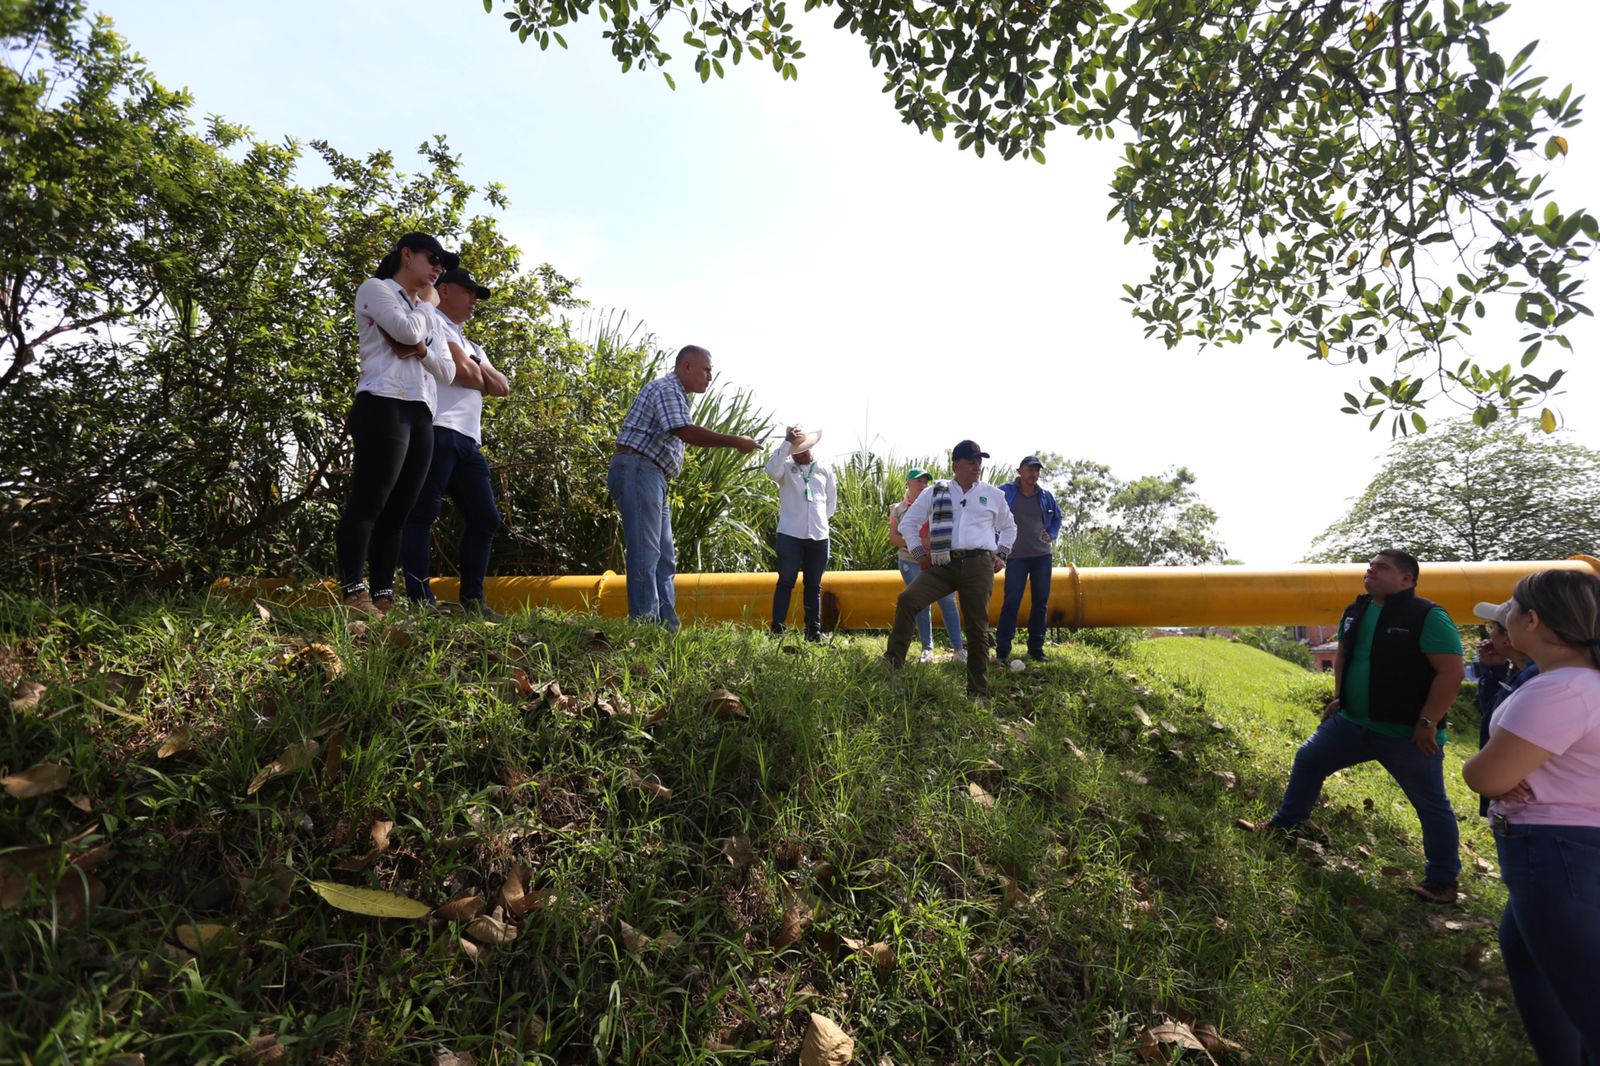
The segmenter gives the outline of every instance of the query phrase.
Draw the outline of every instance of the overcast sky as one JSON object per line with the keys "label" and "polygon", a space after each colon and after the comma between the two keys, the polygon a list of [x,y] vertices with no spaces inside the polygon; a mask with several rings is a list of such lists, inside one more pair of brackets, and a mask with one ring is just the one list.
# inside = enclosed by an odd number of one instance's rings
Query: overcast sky
{"label": "overcast sky", "polygon": [[[1045,165],[972,156],[902,125],[859,43],[790,5],[807,47],[797,84],[749,62],[704,86],[682,67],[674,93],[657,73],[621,75],[593,24],[569,30],[567,52],[520,44],[478,0],[284,1],[269,5],[159,0],[120,0],[102,6],[164,84],[191,89],[197,114],[223,114],[269,140],[326,138],[347,154],[390,148],[407,167],[419,142],[441,132],[462,156],[468,181],[503,183],[513,204],[499,221],[532,262],[546,261],[582,281],[580,293],[598,307],[624,309],[671,348],[693,342],[711,348],[721,379],[750,389],[778,419],[824,428],[823,456],[844,455],[862,444],[901,455],[946,452],[961,437],[979,439],[1003,472],[1027,452],[1045,450],[1106,462],[1123,478],[1185,464],[1198,475],[1197,491],[1220,513],[1220,535],[1233,557],[1258,566],[1294,562],[1373,475],[1389,435],[1336,410],[1359,374],[1314,363],[1262,340],[1204,353],[1147,341],[1119,297],[1148,273],[1147,256],[1106,219],[1108,186],[1120,145],[1055,134]],[[1497,50],[1508,58],[1529,40],[1542,39],[1533,65],[1557,83],[1592,89],[1592,44],[1600,19],[1589,0],[1520,0],[1496,28]],[[1600,448],[1600,380],[1592,361],[1600,330],[1587,318],[1573,330],[1575,354],[1537,367],[1570,367],[1557,408],[1577,440]],[[1572,151],[1552,179],[1560,204],[1600,210],[1592,123],[1568,133]]]}

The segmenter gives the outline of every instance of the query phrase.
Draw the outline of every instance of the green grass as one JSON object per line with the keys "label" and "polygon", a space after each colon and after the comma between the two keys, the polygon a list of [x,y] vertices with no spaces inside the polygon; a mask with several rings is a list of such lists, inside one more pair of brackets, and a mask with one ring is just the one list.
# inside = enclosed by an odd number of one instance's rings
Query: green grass
{"label": "green grass", "polygon": [[[380,626],[352,638],[327,611],[277,611],[270,619],[217,601],[142,605],[113,614],[0,599],[0,682],[47,684],[37,707],[11,712],[3,751],[7,773],[49,761],[70,767],[68,787],[30,800],[0,797],[0,846],[21,848],[0,859],[0,1061],[42,1063],[250,1061],[251,1038],[286,1048],[286,1062],[429,1062],[443,1048],[487,1062],[609,1063],[794,1062],[809,1011],[831,1016],[855,1037],[859,1063],[1137,1063],[1136,1034],[1167,1016],[1214,1026],[1258,1062],[1517,1061],[1525,1054],[1488,927],[1502,900],[1497,881],[1470,875],[1463,908],[1431,911],[1399,894],[1420,867],[1415,820],[1381,774],[1347,774],[1330,784],[1327,852],[1288,851],[1230,828],[1236,816],[1262,817],[1276,797],[1322,680],[1250,648],[1177,638],[1146,643],[1123,657],[1082,642],[1054,649],[1046,667],[998,677],[990,704],[972,707],[955,664],[882,672],[880,639],[854,638],[818,649],[727,626],[668,635],[623,624],[532,614],[500,627],[410,620],[413,643],[389,642]],[[386,890],[434,905],[477,892],[491,903],[519,866],[540,905],[511,919],[517,939],[466,954],[461,921],[380,919],[334,910],[308,886],[317,879]],[[247,790],[261,766],[307,738],[322,744],[312,764]],[[187,922],[227,924],[236,939],[192,952],[179,939]],[[303,640],[330,644],[343,667],[333,679],[310,654],[283,665],[285,647]],[[356,874],[338,864],[372,849],[370,828],[393,820],[388,847]],[[749,717],[718,716],[705,703],[718,686],[738,693]],[[889,945],[894,964],[880,968],[844,938]],[[538,686],[556,679],[563,702],[507,681],[518,667]],[[749,836],[752,861],[736,867],[722,850],[737,835]],[[193,749],[162,759],[161,741],[184,726]],[[329,741],[343,733],[342,760],[329,772]]]}

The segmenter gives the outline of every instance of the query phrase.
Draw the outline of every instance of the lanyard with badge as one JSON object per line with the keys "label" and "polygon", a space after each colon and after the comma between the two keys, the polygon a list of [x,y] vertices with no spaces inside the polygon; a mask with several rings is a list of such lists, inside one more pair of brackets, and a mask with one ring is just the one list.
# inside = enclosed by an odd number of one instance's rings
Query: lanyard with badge
{"label": "lanyard with badge", "polygon": [[811,462],[802,471],[800,464],[796,463],[795,468],[802,478],[803,482],[805,500],[809,501],[813,500],[812,488],[810,483],[815,466],[815,462]]}

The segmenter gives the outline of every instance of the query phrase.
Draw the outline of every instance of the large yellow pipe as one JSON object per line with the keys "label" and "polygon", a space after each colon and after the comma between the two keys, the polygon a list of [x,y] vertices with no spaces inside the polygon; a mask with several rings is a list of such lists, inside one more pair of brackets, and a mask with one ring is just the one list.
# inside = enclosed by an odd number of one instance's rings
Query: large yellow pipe
{"label": "large yellow pipe", "polygon": [[[1052,627],[1297,625],[1331,623],[1362,589],[1363,564],[1259,568],[1238,566],[1143,568],[1058,568],[1054,570],[1048,617]],[[1520,577],[1545,568],[1600,571],[1600,560],[1583,554],[1566,560],[1486,563],[1423,563],[1418,592],[1445,607],[1458,622],[1470,622],[1476,602],[1505,600]],[[542,605],[621,618],[627,614],[625,578],[609,571],[602,575],[489,578],[484,593],[489,606],[504,612]],[[768,620],[776,574],[679,574],[676,580],[677,608],[684,622],[745,621],[764,624]],[[887,629],[892,624],[896,598],[904,586],[897,570],[828,573],[823,581],[824,623],[830,629]],[[291,593],[286,581],[262,581],[226,587],[226,591],[273,597]],[[435,593],[448,600],[457,596],[457,581],[434,578]],[[991,622],[997,620],[1003,588],[999,576],[990,603]],[[791,619],[800,612],[798,589],[791,603]],[[1029,603],[1025,598],[1020,617],[1026,619]]]}

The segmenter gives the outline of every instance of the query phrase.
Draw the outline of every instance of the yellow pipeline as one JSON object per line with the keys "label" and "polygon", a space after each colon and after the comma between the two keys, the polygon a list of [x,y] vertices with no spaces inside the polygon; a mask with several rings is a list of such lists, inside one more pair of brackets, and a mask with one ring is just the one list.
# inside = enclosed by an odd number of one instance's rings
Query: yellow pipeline
{"label": "yellow pipeline", "polygon": [[[1053,575],[1048,621],[1059,627],[1297,625],[1331,623],[1362,589],[1363,564],[1264,568],[1237,566],[1148,568],[1056,568]],[[1487,563],[1423,563],[1418,592],[1445,607],[1458,622],[1471,622],[1474,603],[1505,600],[1520,577],[1542,569],[1600,570],[1600,559],[1580,554],[1567,560]],[[627,614],[625,577],[608,571],[604,575],[488,578],[485,585],[486,602],[502,613],[542,605],[622,619]],[[678,574],[676,581],[677,609],[686,623],[736,621],[763,623],[768,619],[776,574]],[[897,570],[827,573],[823,585],[825,627],[848,629],[888,629],[892,622],[896,598],[904,586]],[[224,587],[223,591],[276,598],[291,591],[286,582],[262,581]],[[457,596],[455,579],[434,579],[434,591],[445,600]],[[998,618],[1002,588],[999,576],[990,603],[991,622]],[[798,587],[790,609],[793,618],[800,611]],[[1027,617],[1026,598],[1019,617]]]}

